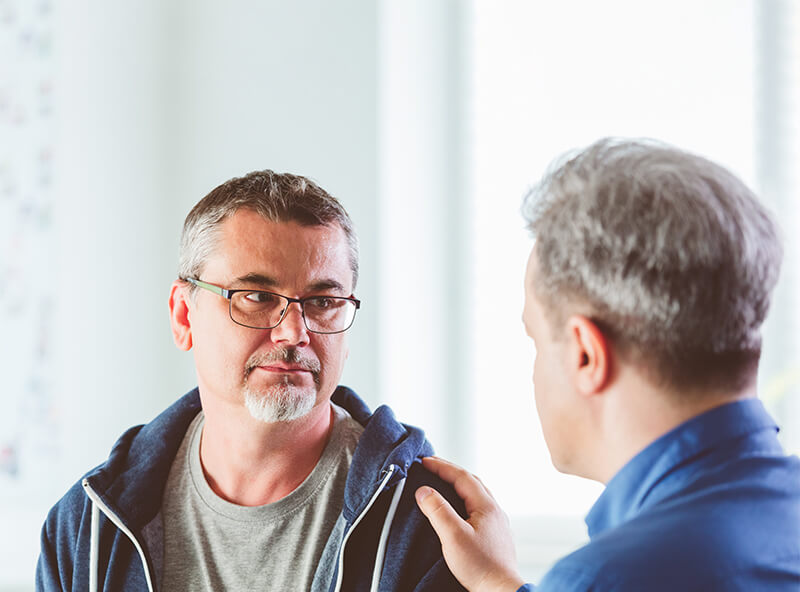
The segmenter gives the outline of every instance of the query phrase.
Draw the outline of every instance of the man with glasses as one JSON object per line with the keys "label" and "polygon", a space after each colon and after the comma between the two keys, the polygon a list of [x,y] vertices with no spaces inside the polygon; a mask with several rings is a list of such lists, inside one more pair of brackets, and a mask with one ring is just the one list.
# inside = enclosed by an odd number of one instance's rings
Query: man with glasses
{"label": "man with glasses", "polygon": [[201,200],[187,216],[182,234],[178,279],[173,283],[169,299],[171,329],[176,346],[194,354],[198,385],[150,423],[125,432],[104,464],[86,474],[51,511],[42,531],[42,547],[37,572],[37,590],[316,590],[462,590],[443,562],[439,541],[414,503],[413,492],[421,485],[434,485],[459,500],[445,484],[421,466],[419,460],[433,451],[421,430],[398,423],[387,406],[372,413],[351,389],[337,385],[348,353],[346,332],[352,325],[361,302],[353,296],[358,274],[357,240],[349,216],[338,201],[305,177],[262,171],[226,182]]}
{"label": "man with glasses", "polygon": [[[585,519],[591,542],[555,563],[536,588],[537,592],[800,591],[800,459],[785,454],[777,438],[777,426],[756,396],[756,378],[761,345],[761,329],[779,273],[782,251],[775,223],[747,187],[731,173],[706,159],[651,141],[603,140],[559,163],[527,197],[524,212],[535,239],[525,275],[524,329],[537,345],[533,374],[535,401],[545,440],[556,469],[605,483],[606,488]],[[471,592],[523,592],[535,589],[518,575],[507,519],[484,485],[475,476],[441,459],[425,459],[424,464],[451,483],[465,500],[470,520],[462,520],[432,488],[420,488],[417,499],[442,539],[445,557],[453,572]]]}

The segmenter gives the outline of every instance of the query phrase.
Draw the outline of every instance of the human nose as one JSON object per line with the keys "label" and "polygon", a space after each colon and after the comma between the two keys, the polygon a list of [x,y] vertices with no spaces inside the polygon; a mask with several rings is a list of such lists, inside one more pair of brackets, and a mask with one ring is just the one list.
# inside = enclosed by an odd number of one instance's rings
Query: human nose
{"label": "human nose", "polygon": [[275,342],[298,346],[308,344],[309,340],[309,334],[303,318],[303,311],[300,302],[290,302],[279,324],[271,330],[271,339]]}

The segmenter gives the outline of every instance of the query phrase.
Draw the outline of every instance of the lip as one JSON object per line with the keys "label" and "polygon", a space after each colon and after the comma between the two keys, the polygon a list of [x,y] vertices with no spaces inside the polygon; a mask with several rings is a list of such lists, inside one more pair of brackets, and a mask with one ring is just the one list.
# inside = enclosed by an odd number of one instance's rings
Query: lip
{"label": "lip", "polygon": [[281,373],[307,373],[311,371],[303,367],[298,365],[278,364],[271,364],[264,366],[257,366],[259,369],[270,372]]}

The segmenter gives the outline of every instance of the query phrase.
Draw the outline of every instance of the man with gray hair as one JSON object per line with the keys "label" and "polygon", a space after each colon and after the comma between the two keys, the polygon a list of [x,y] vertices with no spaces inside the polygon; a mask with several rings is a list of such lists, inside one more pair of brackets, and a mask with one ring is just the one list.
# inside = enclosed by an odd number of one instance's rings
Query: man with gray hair
{"label": "man with gray hair", "polygon": [[[537,349],[533,377],[537,410],[552,460],[558,470],[600,481],[607,487],[586,518],[591,542],[556,563],[536,589],[542,592],[800,590],[800,458],[786,456],[776,437],[777,427],[756,396],[756,377],[761,344],[760,327],[766,315],[783,256],[775,224],[748,188],[727,170],[703,158],[651,141],[606,140],[600,141],[556,166],[525,199],[524,214],[535,240],[526,271],[523,322]],[[444,555],[454,574],[469,591],[521,592],[534,589],[519,577],[506,517],[478,478],[442,459],[430,458],[422,463],[450,483],[465,501],[469,518],[464,521],[432,487],[419,488],[416,500],[441,538]]]}
{"label": "man with gray hair", "polygon": [[372,412],[353,391],[338,384],[348,352],[346,337],[361,303],[354,295],[358,272],[358,244],[349,215],[335,198],[305,177],[261,171],[225,182],[202,199],[187,216],[182,235],[178,277],[169,296],[170,321],[175,345],[194,354],[198,385],[150,423],[130,429],[117,441],[108,460],[85,475],[52,509],[43,528],[36,590],[178,591],[262,590],[332,592],[344,591],[462,591],[443,561],[439,541],[413,501],[413,491],[422,484],[444,487],[453,502],[460,503],[450,487],[421,466],[420,459],[433,452],[421,429],[399,423],[385,405]]}

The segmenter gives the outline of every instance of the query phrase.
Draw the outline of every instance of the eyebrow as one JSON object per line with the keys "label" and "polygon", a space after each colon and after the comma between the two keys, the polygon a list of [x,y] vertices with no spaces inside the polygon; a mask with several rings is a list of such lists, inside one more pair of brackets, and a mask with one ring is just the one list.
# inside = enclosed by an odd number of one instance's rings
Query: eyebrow
{"label": "eyebrow", "polygon": [[[262,288],[277,289],[280,284],[275,278],[257,273],[250,273],[245,275],[241,276],[236,279],[236,283],[247,284],[254,284]],[[306,291],[314,292],[337,291],[344,292],[345,288],[341,283],[333,279],[324,279],[313,282],[306,287]]]}
{"label": "eyebrow", "polygon": [[261,274],[255,273],[250,273],[239,277],[234,280],[238,283],[247,284],[255,284],[264,288],[277,288],[279,284],[275,278]]}
{"label": "eyebrow", "polygon": [[345,292],[344,286],[339,282],[335,280],[331,279],[325,279],[313,283],[307,286],[308,291],[314,292],[337,291],[341,292]]}

